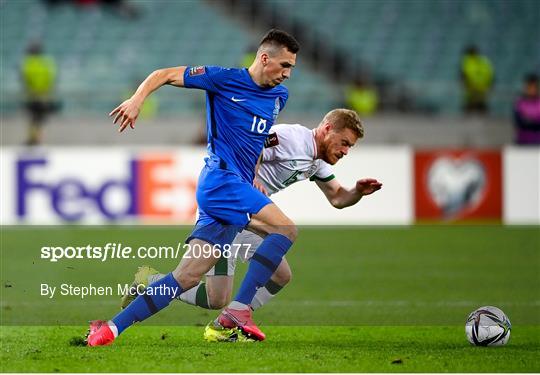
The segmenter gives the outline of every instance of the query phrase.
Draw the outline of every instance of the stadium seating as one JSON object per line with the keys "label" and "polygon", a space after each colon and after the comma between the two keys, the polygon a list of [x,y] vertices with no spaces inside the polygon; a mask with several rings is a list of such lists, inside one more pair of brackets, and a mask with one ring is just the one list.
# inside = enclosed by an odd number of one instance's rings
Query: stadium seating
{"label": "stadium seating", "polygon": [[[458,69],[461,53],[465,45],[474,41],[492,61],[496,70],[496,87],[491,99],[492,112],[508,116],[511,102],[518,91],[523,73],[540,68],[540,3],[535,0],[405,0],[311,0],[307,1],[267,0],[260,6],[276,7],[280,15],[301,22],[307,33],[319,33],[333,46],[345,52],[353,61],[368,63],[375,77],[402,83],[421,101],[443,113],[458,113],[460,109],[460,89],[458,79]],[[99,114],[107,112],[132,90],[148,73],[157,68],[185,64],[213,64],[236,66],[249,45],[259,37],[210,3],[202,1],[141,0],[130,2],[141,11],[138,19],[122,17],[111,9],[93,6],[80,7],[63,2],[49,7],[39,0],[0,2],[2,17],[2,42],[0,47],[3,68],[0,73],[4,95],[2,109],[7,112],[16,109],[20,102],[20,89],[18,66],[28,41],[42,38],[47,52],[58,60],[60,76],[58,91],[64,103],[64,112],[80,114]],[[292,96],[285,110],[290,113],[320,113],[342,103],[343,88],[320,73],[313,71],[300,54],[298,66],[288,84]],[[164,89],[157,93],[161,115],[184,113],[199,113],[205,97],[198,92],[171,96],[172,89]]]}
{"label": "stadium seating", "polygon": [[419,96],[432,101],[442,112],[458,112],[460,104],[460,89],[458,81],[458,72],[461,53],[467,44],[476,43],[482,52],[490,58],[496,70],[496,84],[491,106],[496,114],[505,114],[509,112],[510,102],[518,90],[523,76],[526,72],[540,69],[540,3],[535,0],[407,0],[339,0],[335,1],[317,0],[304,1],[268,0],[268,4],[319,33],[332,44],[344,51],[355,60],[367,63],[375,75],[403,82]]}
{"label": "stadium seating", "polygon": [[[19,81],[18,67],[26,46],[31,40],[40,39],[44,42],[45,50],[57,60],[59,71],[59,84],[58,91],[64,105],[64,112],[70,114],[102,114],[108,112],[154,69],[179,65],[210,65],[237,66],[249,45],[256,41],[249,32],[215,8],[201,1],[181,1],[153,0],[132,2],[140,11],[141,16],[136,19],[122,17],[112,10],[105,7],[89,6],[77,6],[65,3],[49,6],[38,0],[10,1],[1,3],[3,29],[1,50],[4,68],[0,73],[5,95],[3,110],[8,111],[18,108],[21,89]],[[294,78],[287,83],[292,95],[286,111],[314,112],[321,113],[339,102],[339,89],[322,77],[301,64],[294,72]],[[172,88],[166,88],[157,92],[160,116],[181,113],[202,113],[200,109],[204,104],[204,95],[198,91],[176,94]],[[253,35],[257,40],[261,35]]]}

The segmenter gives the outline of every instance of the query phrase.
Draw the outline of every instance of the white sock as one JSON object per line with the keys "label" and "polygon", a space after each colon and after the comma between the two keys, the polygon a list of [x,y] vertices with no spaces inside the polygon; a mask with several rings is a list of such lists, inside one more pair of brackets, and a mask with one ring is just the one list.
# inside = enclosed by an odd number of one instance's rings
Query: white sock
{"label": "white sock", "polygon": [[237,301],[232,301],[228,306],[228,308],[230,308],[234,310],[245,310],[249,309],[249,306],[245,304],[241,303]]}
{"label": "white sock", "polygon": [[257,291],[251,303],[251,307],[254,311],[255,310],[261,307],[273,298],[275,295],[271,294],[266,287],[262,287],[257,290]]}
{"label": "white sock", "polygon": [[189,289],[177,297],[175,298],[177,299],[191,305],[198,306],[196,296],[197,296],[197,292],[200,287],[202,283],[201,281],[198,285],[190,289]]}
{"label": "white sock", "polygon": [[[194,306],[199,306],[204,308],[208,308],[208,303],[206,300],[206,306],[201,306],[197,304],[197,292],[200,287],[202,283],[201,281],[198,285],[186,291],[180,295],[175,298],[178,300]],[[157,273],[159,274],[150,275],[148,278],[148,285],[149,285],[159,280],[165,276],[165,274]],[[203,302],[200,304],[204,304],[204,300]]]}
{"label": "white sock", "polygon": [[[260,287],[257,291],[251,303],[251,308],[255,310],[261,307],[270,301],[275,295],[270,293],[266,287]],[[180,295],[175,298],[186,303],[194,306],[198,306],[196,300],[197,291],[202,283],[201,281],[198,285],[186,291]],[[232,301],[228,307],[234,309],[239,310],[248,309],[248,306],[242,303],[236,301]],[[167,275],[158,273],[148,277],[148,286]]]}
{"label": "white sock", "polygon": [[116,326],[112,320],[109,320],[107,323],[110,329],[113,333],[115,339],[118,335],[118,330]]}

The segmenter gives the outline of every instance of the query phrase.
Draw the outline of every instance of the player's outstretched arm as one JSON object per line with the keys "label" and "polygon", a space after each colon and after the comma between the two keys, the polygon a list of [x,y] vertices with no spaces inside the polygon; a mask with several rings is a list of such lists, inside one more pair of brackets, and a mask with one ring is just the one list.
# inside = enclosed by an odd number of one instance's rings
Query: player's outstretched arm
{"label": "player's outstretched arm", "polygon": [[375,179],[369,178],[365,178],[357,181],[354,187],[350,189],[343,187],[335,178],[327,182],[316,180],[317,185],[325,195],[330,203],[336,208],[340,209],[351,206],[357,203],[363,196],[371,194],[381,189],[383,184]]}
{"label": "player's outstretched arm", "polygon": [[179,87],[184,87],[184,82],[183,78],[186,67],[181,65],[180,67],[176,67],[160,69],[153,72],[142,82],[132,97],[122,103],[112,111],[110,112],[109,116],[114,116],[114,124],[119,124],[118,132],[122,132],[128,125],[133,129],[143,103],[147,96],[162,86],[167,84]]}

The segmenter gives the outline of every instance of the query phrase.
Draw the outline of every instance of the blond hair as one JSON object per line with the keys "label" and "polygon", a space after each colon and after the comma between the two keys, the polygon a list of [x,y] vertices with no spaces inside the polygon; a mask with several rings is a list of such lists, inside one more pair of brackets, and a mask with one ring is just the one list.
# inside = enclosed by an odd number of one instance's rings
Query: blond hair
{"label": "blond hair", "polygon": [[358,138],[363,138],[364,134],[364,130],[363,125],[360,118],[356,112],[352,110],[340,108],[341,109],[335,109],[327,113],[322,120],[320,125],[327,123],[332,124],[334,130],[338,131],[346,128],[351,130],[355,133]]}

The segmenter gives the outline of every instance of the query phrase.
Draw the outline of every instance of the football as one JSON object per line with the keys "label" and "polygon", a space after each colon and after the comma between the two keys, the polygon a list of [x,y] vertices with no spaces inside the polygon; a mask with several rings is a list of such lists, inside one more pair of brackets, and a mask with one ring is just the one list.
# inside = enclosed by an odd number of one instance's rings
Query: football
{"label": "football", "polygon": [[468,317],[466,322],[465,329],[467,338],[470,343],[477,346],[501,346],[506,344],[510,338],[511,324],[508,318],[502,310],[496,307],[490,306],[485,306],[479,308],[471,313]]}

